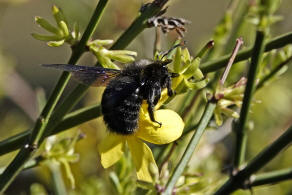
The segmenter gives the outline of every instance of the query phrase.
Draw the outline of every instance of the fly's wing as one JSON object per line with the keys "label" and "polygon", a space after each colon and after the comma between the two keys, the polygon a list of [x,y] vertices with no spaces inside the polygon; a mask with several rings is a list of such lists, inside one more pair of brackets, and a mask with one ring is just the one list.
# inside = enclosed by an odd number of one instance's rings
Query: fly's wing
{"label": "fly's wing", "polygon": [[78,80],[80,82],[86,85],[95,86],[106,86],[109,82],[111,80],[121,73],[121,70],[103,68],[101,67],[96,67],[84,66],[65,64],[43,64],[44,67],[54,68],[69,72],[71,72],[74,78]]}

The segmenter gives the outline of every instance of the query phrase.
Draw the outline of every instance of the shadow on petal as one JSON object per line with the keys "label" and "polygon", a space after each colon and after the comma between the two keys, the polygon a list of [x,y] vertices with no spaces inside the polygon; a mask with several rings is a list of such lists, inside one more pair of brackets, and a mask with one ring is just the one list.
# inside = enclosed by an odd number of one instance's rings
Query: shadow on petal
{"label": "shadow on petal", "polygon": [[155,164],[153,165],[157,166],[152,153],[151,149],[144,143],[140,140],[134,137],[129,137],[127,140],[128,145],[130,150],[133,161],[135,165],[136,169],[137,178],[144,181],[151,182],[153,181],[150,171],[150,164]]}
{"label": "shadow on petal", "polygon": [[101,157],[101,163],[104,168],[107,168],[113,165],[114,164],[122,157],[124,149],[125,141],[125,140],[124,136],[113,134],[110,133],[104,138],[98,146],[98,150]]}

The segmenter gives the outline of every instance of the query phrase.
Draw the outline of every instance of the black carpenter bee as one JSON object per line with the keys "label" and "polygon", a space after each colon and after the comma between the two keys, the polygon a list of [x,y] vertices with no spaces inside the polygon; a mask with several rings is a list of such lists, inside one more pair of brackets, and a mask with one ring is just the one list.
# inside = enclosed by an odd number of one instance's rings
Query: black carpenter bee
{"label": "black carpenter bee", "polygon": [[128,135],[134,133],[138,125],[139,116],[141,105],[143,100],[147,101],[150,119],[161,126],[162,124],[154,119],[154,107],[158,102],[161,96],[161,91],[166,88],[168,96],[173,96],[173,91],[171,87],[171,78],[177,77],[179,74],[169,72],[167,66],[172,60],[159,61],[161,60],[155,61],[143,59],[134,62],[126,66],[126,68],[122,70],[110,69],[105,68],[63,64],[48,64],[43,66],[60,69],[66,71],[71,72],[76,79],[85,85],[98,86],[107,86],[103,94],[101,103],[103,118],[110,131],[120,134]]}

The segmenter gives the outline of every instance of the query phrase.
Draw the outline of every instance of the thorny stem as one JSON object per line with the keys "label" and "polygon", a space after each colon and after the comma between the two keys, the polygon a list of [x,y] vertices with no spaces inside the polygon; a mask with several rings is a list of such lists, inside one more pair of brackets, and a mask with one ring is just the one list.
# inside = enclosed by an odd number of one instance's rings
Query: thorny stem
{"label": "thorny stem", "polygon": [[[74,117],[69,117],[66,123],[67,125],[62,125],[64,120],[55,123],[57,126],[50,135],[58,133],[67,129],[63,128],[72,128],[73,126],[69,125],[73,121],[75,126],[79,125],[83,123],[98,117],[102,115],[100,111],[94,111],[99,109],[99,105],[97,105],[81,109],[75,112]],[[6,154],[19,148],[24,144],[31,132],[31,130],[27,130],[0,142],[0,155]],[[292,43],[292,32],[279,36],[270,41],[265,44],[265,51],[271,51],[269,50],[280,48]],[[202,70],[206,73],[215,71],[221,69],[223,65],[227,63],[230,56],[229,54],[215,61],[208,62],[203,64]],[[246,49],[241,51],[240,50],[234,62],[242,61],[248,59],[252,53],[251,54],[252,49]],[[68,96],[68,101],[65,101],[62,105],[66,104],[71,105],[67,107],[67,108],[65,113],[69,111],[71,108],[79,99],[74,98],[73,97],[74,101],[69,101],[70,97],[73,92]],[[74,90],[77,98],[77,95],[80,99],[82,95],[78,94],[78,87]],[[54,112],[52,117],[56,116]],[[85,86],[79,85],[80,88]],[[60,106],[60,111],[63,110]],[[50,127],[50,121],[48,125]],[[50,136],[47,133],[46,136]],[[56,110],[56,114],[58,113]]]}
{"label": "thorny stem", "polygon": [[255,88],[255,83],[259,65],[261,62],[262,55],[264,50],[264,40],[265,36],[264,32],[260,31],[257,32],[257,33],[252,55],[251,62],[248,74],[248,78],[245,90],[244,95],[242,106],[241,108],[239,121],[235,123],[234,132],[236,136],[236,143],[234,157],[234,169],[238,169],[241,164],[243,163],[245,155],[245,153],[247,138],[245,130],[247,118],[250,106],[250,103],[252,99],[253,92]]}
{"label": "thorny stem", "polygon": [[290,126],[281,136],[263,150],[247,164],[247,166],[240,170],[231,177],[219,188],[215,194],[216,195],[224,195],[229,194],[235,191],[240,188],[246,188],[245,184],[247,184],[247,187],[250,182],[252,183],[252,181],[249,181],[251,175],[258,171],[260,169],[273,159],[280,152],[291,143],[292,137],[292,126]]}
{"label": "thorny stem", "polygon": [[[70,74],[68,72],[64,72],[61,76],[47,103],[36,122],[29,139],[28,143],[24,145],[14,159],[0,176],[0,189],[2,194],[22,169],[25,163],[32,157],[36,150],[42,142],[45,133],[49,134],[51,133],[45,131],[53,111],[62,94],[62,93],[70,78]],[[84,49],[88,40],[95,29],[103,12],[103,11],[108,0],[100,0],[97,6],[89,24],[81,40],[77,46],[73,51],[71,57],[69,61],[70,64],[75,64],[83,52]]]}

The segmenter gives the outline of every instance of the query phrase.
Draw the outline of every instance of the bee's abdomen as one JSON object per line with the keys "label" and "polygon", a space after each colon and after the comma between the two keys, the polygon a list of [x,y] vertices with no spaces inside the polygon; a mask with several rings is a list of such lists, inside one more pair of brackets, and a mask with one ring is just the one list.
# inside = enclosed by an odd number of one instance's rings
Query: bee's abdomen
{"label": "bee's abdomen", "polygon": [[135,130],[138,126],[139,114],[142,102],[142,98],[139,94],[139,87],[134,83],[118,83],[118,84],[113,81],[114,83],[108,86],[104,92],[101,105],[102,105],[103,118],[109,129],[109,130],[119,134],[131,134],[135,132]]}

